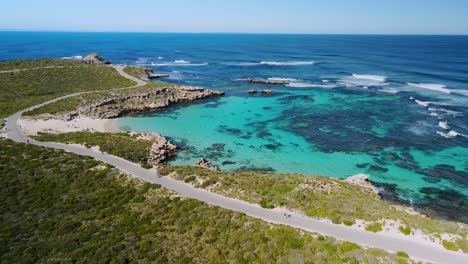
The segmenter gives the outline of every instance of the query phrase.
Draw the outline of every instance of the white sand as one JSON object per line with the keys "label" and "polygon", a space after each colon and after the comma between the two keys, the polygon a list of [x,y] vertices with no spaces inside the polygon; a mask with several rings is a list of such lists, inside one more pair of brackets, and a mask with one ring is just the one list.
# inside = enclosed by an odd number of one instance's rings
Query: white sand
{"label": "white sand", "polygon": [[88,118],[82,117],[84,118],[78,118],[68,121],[61,119],[35,119],[23,118],[18,121],[18,124],[25,134],[30,135],[35,135],[40,132],[51,133],[63,133],[84,131],[97,132],[118,132],[117,123],[115,119],[96,119]]}

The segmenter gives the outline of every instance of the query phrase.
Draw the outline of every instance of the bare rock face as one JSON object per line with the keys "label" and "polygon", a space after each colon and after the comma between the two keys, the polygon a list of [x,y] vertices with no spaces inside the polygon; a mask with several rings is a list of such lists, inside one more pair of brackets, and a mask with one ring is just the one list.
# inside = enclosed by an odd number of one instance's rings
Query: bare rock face
{"label": "bare rock face", "polygon": [[96,53],[91,53],[82,58],[81,62],[87,64],[110,64],[110,62],[106,60],[102,57]]}
{"label": "bare rock face", "polygon": [[184,87],[170,88],[146,89],[138,89],[131,93],[119,94],[117,91],[114,96],[110,98],[104,99],[95,104],[83,107],[68,115],[69,120],[80,116],[84,116],[96,119],[108,119],[120,117],[130,113],[152,111],[163,108],[175,103],[190,102],[200,99],[212,96],[219,96],[225,93],[220,91],[207,90],[198,87],[194,87],[182,86]]}
{"label": "bare rock face", "polygon": [[374,193],[379,194],[379,190],[374,186],[372,184],[369,180],[370,176],[365,174],[359,174],[346,178],[345,181],[352,184],[361,186],[369,189],[373,191]]}
{"label": "bare rock face", "polygon": [[177,148],[177,146],[173,144],[168,140],[164,137],[159,134],[155,133],[150,133],[143,132],[139,133],[135,133],[138,139],[143,140],[147,140],[153,142],[147,162],[152,165],[155,165],[167,160],[171,157],[174,156]]}
{"label": "bare rock face", "polygon": [[215,166],[212,166],[210,161],[209,161],[202,157],[202,158],[192,166],[197,167],[205,168],[212,171],[220,171],[219,167]]}

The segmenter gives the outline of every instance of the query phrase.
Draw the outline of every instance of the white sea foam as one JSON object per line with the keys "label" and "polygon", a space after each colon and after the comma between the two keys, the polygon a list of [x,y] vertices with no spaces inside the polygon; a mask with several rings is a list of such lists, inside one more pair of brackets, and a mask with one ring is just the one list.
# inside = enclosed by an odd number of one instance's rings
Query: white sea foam
{"label": "white sea foam", "polygon": [[453,116],[459,116],[463,114],[460,112],[449,110],[441,108],[430,107],[427,109],[431,112],[437,112],[447,114]]}
{"label": "white sea foam", "polygon": [[75,60],[79,60],[83,58],[83,56],[77,55],[73,56],[65,57],[60,58],[62,59]]}
{"label": "white sea foam", "polygon": [[445,121],[440,121],[439,123],[439,127],[445,130],[449,130],[451,128],[447,125],[449,124]]}
{"label": "white sea foam", "polygon": [[287,87],[298,88],[333,88],[337,87],[335,85],[327,84],[318,84],[299,82],[292,82],[286,85]]}
{"label": "white sea foam", "polygon": [[190,64],[191,62],[190,61],[182,60],[175,60],[174,62],[178,64]]}
{"label": "white sea foam", "polygon": [[424,106],[422,107],[427,107],[429,106],[431,102],[426,101],[422,101],[415,99],[414,101],[419,105]]}
{"label": "white sea foam", "polygon": [[307,65],[311,65],[315,64],[315,61],[281,61],[283,62],[277,61],[262,61],[258,64],[274,66],[296,66]]}
{"label": "white sea foam", "polygon": [[151,66],[166,66],[170,67],[181,66],[206,66],[209,64],[207,63],[193,63],[186,61],[180,60],[176,60],[178,61],[171,62],[155,63],[151,63]]}
{"label": "white sea foam", "polygon": [[455,90],[448,89],[446,85],[439,84],[421,83],[407,83],[407,85],[414,87],[430,90],[435,91],[437,91],[449,94],[453,92]]}
{"label": "white sea foam", "polygon": [[379,91],[387,93],[395,94],[399,92],[397,89],[390,88],[388,89],[383,89],[379,90]]}
{"label": "white sea foam", "polygon": [[299,81],[298,79],[290,78],[273,77],[272,77],[271,78],[267,78],[267,80],[274,81],[278,81],[291,82],[295,82]]}
{"label": "white sea foam", "polygon": [[386,76],[374,75],[365,75],[353,74],[352,76],[357,79],[362,79],[375,81],[380,82],[385,82],[386,78],[387,78]]}
{"label": "white sea foam", "polygon": [[158,59],[164,59],[164,57],[160,57],[162,56],[158,57]]}
{"label": "white sea foam", "polygon": [[447,138],[462,137],[466,137],[468,136],[459,133],[453,130],[449,131],[448,133],[437,131],[437,135],[438,134],[443,137]]}
{"label": "white sea foam", "polygon": [[323,79],[325,80],[322,80],[323,83],[329,83],[329,80]]}
{"label": "white sea foam", "polygon": [[380,86],[385,86],[390,84],[385,82],[386,78],[385,76],[373,75],[364,75],[354,74],[351,76],[345,77],[340,79],[338,82],[339,84],[349,88],[352,87],[361,87],[366,88]]}

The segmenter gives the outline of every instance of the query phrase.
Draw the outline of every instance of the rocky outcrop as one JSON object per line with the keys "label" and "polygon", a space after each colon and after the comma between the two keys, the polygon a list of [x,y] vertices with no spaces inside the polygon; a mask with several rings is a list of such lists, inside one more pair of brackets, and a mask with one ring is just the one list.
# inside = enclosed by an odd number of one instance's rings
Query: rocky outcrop
{"label": "rocky outcrop", "polygon": [[196,100],[213,96],[219,96],[224,94],[225,92],[209,90],[197,87],[181,86],[182,87],[170,88],[142,88],[123,93],[121,92],[115,92],[112,97],[98,101],[97,103],[83,107],[74,112],[70,113],[67,118],[70,120],[79,116],[83,116],[98,119],[110,119],[120,117],[130,113],[139,112],[144,112],[153,111],[176,103],[191,102]]}
{"label": "rocky outcrop", "polygon": [[261,93],[264,94],[273,94],[276,92],[272,90],[262,90]]}
{"label": "rocky outcrop", "polygon": [[197,167],[199,167],[207,169],[213,171],[220,171],[219,167],[211,165],[211,162],[205,159],[206,158],[202,158],[192,166]]}
{"label": "rocky outcrop", "polygon": [[364,187],[373,191],[374,193],[379,194],[379,190],[369,181],[370,176],[365,174],[358,174],[353,176],[351,176],[344,180],[347,182],[356,185]]}
{"label": "rocky outcrop", "polygon": [[137,139],[143,140],[147,140],[153,142],[147,162],[152,165],[156,165],[166,160],[175,155],[177,147],[164,137],[159,134],[155,133],[134,133],[137,137]]}
{"label": "rocky outcrop", "polygon": [[289,82],[284,80],[278,80],[260,79],[248,79],[248,82],[258,84],[276,85],[285,85],[289,84]]}
{"label": "rocky outcrop", "polygon": [[106,60],[102,57],[96,53],[90,53],[81,59],[81,62],[87,64],[110,64],[110,62]]}
{"label": "rocky outcrop", "polygon": [[248,93],[251,94],[257,94],[257,90],[248,90]]}

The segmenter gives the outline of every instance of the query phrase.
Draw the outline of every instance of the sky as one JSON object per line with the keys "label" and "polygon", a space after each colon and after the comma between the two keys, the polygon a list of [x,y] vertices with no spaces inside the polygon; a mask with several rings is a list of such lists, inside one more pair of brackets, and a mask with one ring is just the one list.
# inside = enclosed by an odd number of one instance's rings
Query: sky
{"label": "sky", "polygon": [[11,0],[0,0],[0,30],[39,31],[87,31],[136,32],[214,32],[237,33],[294,33],[329,34],[468,34],[468,0],[163,0]]}

